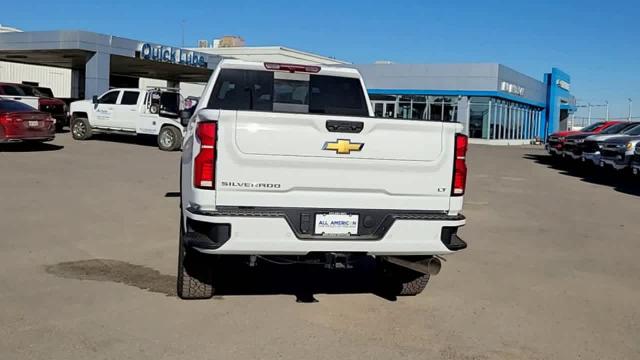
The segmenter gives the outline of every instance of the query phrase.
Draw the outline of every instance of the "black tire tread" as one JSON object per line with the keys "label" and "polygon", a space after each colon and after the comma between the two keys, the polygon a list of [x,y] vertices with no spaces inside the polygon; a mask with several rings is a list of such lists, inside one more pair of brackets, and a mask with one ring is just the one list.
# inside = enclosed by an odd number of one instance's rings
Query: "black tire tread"
{"label": "black tire tread", "polygon": [[198,252],[194,250],[186,249],[185,248],[182,236],[183,232],[182,224],[179,231],[180,232],[177,279],[177,294],[180,299],[209,299],[214,295],[213,278],[213,272],[211,260],[212,257]]}
{"label": "black tire tread", "polygon": [[387,290],[394,296],[414,296],[419,294],[426,288],[431,275],[418,272],[384,261],[382,264],[382,275],[384,279],[383,282]]}
{"label": "black tire tread", "polygon": [[421,274],[413,280],[405,281],[401,283],[401,289],[399,293],[400,296],[414,296],[420,294],[426,287],[431,276],[427,274]]}

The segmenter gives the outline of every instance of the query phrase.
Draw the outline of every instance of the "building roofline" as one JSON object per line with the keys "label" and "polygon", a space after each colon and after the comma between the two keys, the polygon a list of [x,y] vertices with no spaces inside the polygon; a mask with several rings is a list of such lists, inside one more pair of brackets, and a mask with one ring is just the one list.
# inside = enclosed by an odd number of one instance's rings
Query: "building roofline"
{"label": "building roofline", "polygon": [[344,64],[352,64],[346,61],[314,53],[299,50],[283,46],[243,46],[241,47],[229,47],[207,48],[201,48],[195,47],[187,48],[190,50],[204,52],[210,51],[223,53],[227,52],[242,51],[256,52],[263,51],[271,51],[275,53],[280,52],[278,51],[288,52],[301,55]]}

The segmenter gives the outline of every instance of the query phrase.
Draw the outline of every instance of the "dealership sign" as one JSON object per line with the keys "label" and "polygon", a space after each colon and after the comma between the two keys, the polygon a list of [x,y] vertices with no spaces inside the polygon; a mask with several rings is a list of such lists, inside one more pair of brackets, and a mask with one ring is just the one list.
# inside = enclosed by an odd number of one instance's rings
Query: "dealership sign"
{"label": "dealership sign", "polygon": [[525,88],[521,86],[504,81],[502,81],[500,89],[505,92],[516,95],[523,96],[524,96],[525,92]]}
{"label": "dealership sign", "polygon": [[154,45],[147,43],[140,44],[139,53],[139,57],[146,60],[150,60],[198,67],[206,67],[207,65],[204,56],[196,52],[179,48],[158,45]]}
{"label": "dealership sign", "polygon": [[567,91],[570,91],[570,83],[566,81],[562,80],[557,80],[556,82],[559,88],[563,89]]}

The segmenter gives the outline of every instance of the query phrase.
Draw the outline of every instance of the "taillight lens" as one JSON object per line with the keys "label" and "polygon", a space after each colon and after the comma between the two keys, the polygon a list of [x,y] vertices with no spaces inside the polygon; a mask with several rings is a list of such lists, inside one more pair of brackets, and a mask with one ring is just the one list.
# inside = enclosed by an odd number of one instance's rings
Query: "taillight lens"
{"label": "taillight lens", "polygon": [[10,124],[17,121],[17,120],[21,120],[20,119],[19,117],[14,117],[13,115],[9,114],[0,114],[0,123],[6,124]]}
{"label": "taillight lens", "polygon": [[202,189],[215,189],[215,161],[216,153],[215,151],[217,139],[217,122],[199,122],[197,126],[195,133],[201,144],[199,152],[194,161],[194,174],[193,179],[194,183],[194,187]]}
{"label": "taillight lens", "polygon": [[460,196],[464,195],[466,187],[467,170],[466,163],[466,155],[468,147],[468,137],[463,134],[456,134],[455,143],[454,169],[453,174],[452,196]]}

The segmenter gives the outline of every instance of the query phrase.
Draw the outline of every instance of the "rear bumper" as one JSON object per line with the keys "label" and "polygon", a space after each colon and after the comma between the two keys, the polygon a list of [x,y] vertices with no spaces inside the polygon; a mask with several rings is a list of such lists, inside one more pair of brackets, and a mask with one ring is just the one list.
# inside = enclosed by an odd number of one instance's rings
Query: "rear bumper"
{"label": "rear bumper", "polygon": [[[465,224],[464,216],[448,216],[442,214],[438,217],[418,216],[397,216],[379,236],[369,236],[340,238],[323,236],[305,236],[298,231],[293,231],[294,225],[284,216],[227,215],[223,214],[214,216],[196,213],[191,210],[183,210],[184,216],[193,223],[207,223],[217,230],[207,232],[214,235],[208,238],[204,231],[195,231],[191,228],[187,229],[184,240],[188,245],[203,253],[218,254],[259,255],[306,255],[313,252],[354,252],[372,255],[444,255],[466,248],[466,243],[457,236],[457,229]],[[384,227],[389,222],[381,221],[380,225]]]}
{"label": "rear bumper", "polygon": [[30,128],[25,126],[23,122],[1,125],[0,126],[0,142],[8,143],[9,142],[34,141],[49,141],[54,139],[55,135],[55,128],[53,122],[48,122],[40,127],[36,128]]}

